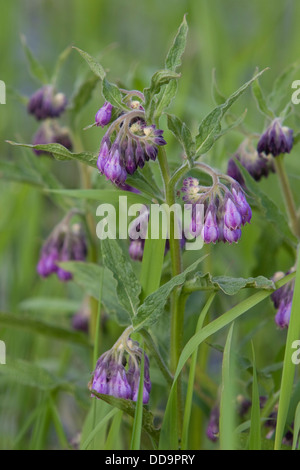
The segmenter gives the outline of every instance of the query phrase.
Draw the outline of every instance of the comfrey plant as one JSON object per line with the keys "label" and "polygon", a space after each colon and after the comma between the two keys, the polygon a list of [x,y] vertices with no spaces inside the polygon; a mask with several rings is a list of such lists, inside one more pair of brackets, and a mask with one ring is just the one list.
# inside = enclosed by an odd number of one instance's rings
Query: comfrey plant
{"label": "comfrey plant", "polygon": [[143,403],[147,404],[149,400],[149,396],[151,389],[151,384],[149,372],[149,361],[148,357],[141,348],[138,342],[130,339],[130,331],[126,330],[119,339],[112,349],[104,353],[97,362],[93,377],[90,383],[90,389],[94,390],[100,394],[110,395],[117,398],[122,398],[137,401],[141,372],[142,357],[144,354],[143,393]]}
{"label": "comfrey plant", "polygon": [[[167,145],[162,135],[164,131],[156,129],[155,125],[147,126],[145,119],[145,112],[142,104],[145,99],[142,93],[134,92],[129,92],[122,90],[124,94],[123,101],[128,108],[128,112],[120,111],[120,116],[115,119],[110,125],[102,140],[97,165],[100,172],[105,175],[107,179],[117,184],[124,184],[128,175],[133,175],[136,171],[138,167],[143,168],[146,161],[152,160],[155,161],[158,151],[158,146]],[[107,101],[97,113],[95,117],[96,126],[104,127],[110,123],[112,112],[112,105]],[[130,98],[136,93],[140,96],[141,101],[134,101]]]}
{"label": "comfrey plant", "polygon": [[[93,349],[93,363],[84,355],[85,374],[91,377],[85,397],[91,407],[83,431],[81,447],[86,448],[94,442],[98,431],[108,439],[101,447],[109,446],[121,427],[132,425],[125,415],[133,418],[132,433],[119,432],[124,448],[186,449],[202,447],[207,423],[207,437],[222,448],[238,448],[237,435],[242,439],[244,448],[254,447],[253,429],[268,434],[260,427],[261,411],[258,389],[267,387],[265,408],[268,417],[279,397],[274,448],[281,448],[286,425],[290,425],[287,408],[293,389],[291,378],[295,373],[290,357],[293,341],[300,339],[299,295],[300,281],[297,248],[300,237],[299,213],[285,168],[285,158],[292,158],[299,137],[284,123],[294,115],[290,105],[282,107],[286,78],[278,81],[269,98],[265,98],[258,81],[263,72],[258,73],[227,98],[223,97],[213,81],[214,108],[192,129],[178,117],[168,112],[178,90],[179,70],[186,44],[188,27],[185,17],[166,56],[164,67],[153,74],[148,85],[141,91],[122,88],[109,81],[105,68],[88,53],[76,48],[95,76],[88,75],[74,92],[68,106],[64,95],[56,91],[57,71],[53,80],[43,77],[41,88],[29,99],[28,110],[37,120],[44,120],[32,144],[9,143],[29,149],[26,178],[42,189],[67,214],[43,244],[36,270],[42,278],[55,274],[79,295],[79,285],[88,301],[88,309],[73,318],[73,329],[89,331],[89,340],[77,331],[59,330],[59,336]],[[249,318],[252,308],[259,305],[262,325],[274,314],[271,304],[261,302],[270,296],[277,311],[276,322],[280,328],[288,327],[282,381],[278,382],[278,364],[268,364],[268,373],[256,370],[255,347],[251,355],[245,348],[261,324],[250,335],[238,334],[238,318]],[[116,227],[113,235],[108,231],[97,240],[94,201],[113,208],[114,213],[122,216],[122,206],[118,204],[120,195],[130,202],[132,222],[125,227],[128,240],[124,240],[124,227]],[[228,114],[231,108],[250,87],[266,121],[264,126],[257,118],[258,128],[250,132],[242,121],[246,118]],[[249,397],[249,383],[252,388],[251,426],[234,427],[235,408],[232,404],[239,393]],[[66,189],[51,171],[51,166],[60,165],[55,160],[64,160],[62,171],[77,162],[81,188]],[[96,140],[89,150],[81,140],[83,123],[79,119],[81,110],[89,102],[90,114]],[[165,236],[152,237],[153,222],[151,215],[156,205],[169,217]],[[275,188],[278,180],[282,196],[276,204],[262,188],[266,181],[270,177]],[[222,360],[222,374],[216,378],[214,360],[208,361],[210,349],[217,352]],[[274,263],[278,249],[285,253],[283,271],[269,279],[278,268]],[[218,345],[225,339],[220,333],[230,325],[230,329],[224,346],[213,347],[214,340],[204,344],[212,335],[218,335]],[[174,207],[189,211],[188,235]],[[57,120],[65,112],[70,118],[70,131],[58,125]],[[232,158],[230,134],[234,131],[240,139],[237,150]],[[224,150],[216,144],[220,138],[225,142]],[[109,321],[106,329],[101,321],[104,315]],[[54,155],[52,160],[42,158],[43,153]],[[92,92],[100,85],[102,97]],[[65,51],[59,60],[59,66],[68,55]],[[270,385],[270,370],[277,374]],[[260,260],[255,268],[248,260]],[[80,223],[72,221],[75,215],[80,215]],[[199,418],[199,407],[207,414]],[[271,330],[285,338],[274,326]],[[31,150],[42,156],[36,159]],[[109,432],[103,432],[104,426],[109,426]],[[249,288],[257,291],[246,294]],[[152,439],[144,439],[145,432]],[[41,66],[36,76],[41,77]],[[116,414],[118,408],[124,415]]]}
{"label": "comfrey plant", "polygon": [[87,256],[87,248],[86,237],[80,224],[76,223],[72,225],[70,223],[71,219],[75,211],[71,211],[54,229],[44,244],[42,248],[39,261],[37,267],[38,274],[42,277],[47,277],[52,274],[55,273],[61,281],[68,281],[72,278],[72,274],[60,267],[59,263],[69,261],[85,261]]}

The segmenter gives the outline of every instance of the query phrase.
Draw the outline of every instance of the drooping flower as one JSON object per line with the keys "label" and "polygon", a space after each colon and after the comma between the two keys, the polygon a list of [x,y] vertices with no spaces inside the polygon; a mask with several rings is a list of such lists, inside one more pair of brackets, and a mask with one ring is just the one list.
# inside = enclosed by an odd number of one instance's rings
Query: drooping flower
{"label": "drooping flower", "polygon": [[[295,281],[291,281],[282,287],[273,292],[271,296],[274,306],[277,310],[276,314],[275,319],[276,324],[282,329],[287,328],[289,324],[291,312]],[[273,277],[273,281],[276,282],[285,276],[289,274],[294,271],[294,267],[286,273],[281,272],[277,272]]]}
{"label": "drooping flower", "polygon": [[[105,175],[107,179],[117,184],[124,184],[128,175],[134,174],[137,169],[143,167],[147,161],[156,159],[158,151],[158,146],[167,145],[163,137],[163,131],[159,129],[154,125],[147,125],[143,106],[137,101],[130,100],[127,102],[128,110],[120,110],[119,115],[110,125],[101,142],[97,165],[101,174]],[[97,125],[106,126],[111,120],[111,107],[110,103],[106,102],[96,115],[96,121]],[[138,95],[143,99],[143,94]]]}
{"label": "drooping flower", "polygon": [[73,213],[69,213],[62,221],[61,223],[57,225],[44,244],[41,251],[39,261],[37,267],[37,271],[40,276],[45,278],[54,273],[56,273],[59,279],[63,281],[68,281],[72,278],[72,274],[59,266],[59,263],[65,261],[85,261],[87,254],[87,248],[85,235],[80,224],[77,223],[70,226],[70,220]]}
{"label": "drooping flower", "polygon": [[124,333],[111,350],[104,353],[98,360],[89,388],[100,394],[106,394],[118,398],[129,399],[137,402],[141,371],[142,356],[144,355],[144,372],[143,395],[143,403],[147,404],[149,400],[151,388],[151,383],[149,371],[150,364],[148,357],[136,341],[132,341],[126,331]]}
{"label": "drooping flower", "polygon": [[257,151],[260,153],[264,152],[266,155],[270,154],[275,157],[281,154],[290,153],[293,146],[293,130],[285,126],[282,126],[281,120],[280,118],[276,118],[262,135],[258,143],[257,147]]}
{"label": "drooping flower", "polygon": [[[67,127],[61,127],[56,121],[52,121],[47,120],[40,126],[33,139],[33,145],[44,145],[56,143],[63,145],[66,148],[71,151],[72,149],[72,143],[69,131]],[[33,149],[34,152],[39,156],[43,154],[50,155],[52,154],[43,150]]]}
{"label": "drooping flower", "polygon": [[245,182],[240,170],[236,162],[237,159],[241,164],[256,181],[258,181],[263,177],[267,177],[270,172],[275,172],[274,163],[271,156],[263,153],[259,153],[253,146],[250,139],[245,139],[240,146],[237,151],[233,158],[228,161],[227,174],[234,179],[243,187],[245,187]]}
{"label": "drooping flower", "polygon": [[58,117],[62,114],[65,109],[67,105],[67,100],[66,96],[62,93],[56,91],[52,85],[47,85],[37,90],[29,99],[27,110],[30,114],[34,115],[37,120],[44,120],[48,118],[53,118]]}
{"label": "drooping flower", "polygon": [[[201,186],[196,178],[188,178],[184,180],[182,189],[184,202],[192,205],[190,232],[196,237],[201,234],[202,238],[205,243],[214,243],[222,241],[230,243],[237,243],[241,236],[241,227],[250,222],[252,215],[251,209],[246,199],[245,193],[239,183],[226,175],[221,175],[212,186]],[[220,177],[230,182],[230,189],[219,181]],[[203,210],[203,218],[199,217],[201,206]],[[197,216],[197,208],[199,209]]]}

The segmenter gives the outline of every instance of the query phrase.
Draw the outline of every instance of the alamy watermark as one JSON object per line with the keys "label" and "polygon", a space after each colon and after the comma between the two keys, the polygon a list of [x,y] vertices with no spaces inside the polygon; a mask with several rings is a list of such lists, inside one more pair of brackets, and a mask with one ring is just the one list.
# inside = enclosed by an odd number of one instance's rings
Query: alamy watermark
{"label": "alamy watermark", "polygon": [[[171,206],[165,204],[148,204],[150,205],[136,204],[128,205],[128,201],[126,196],[119,196],[118,211],[114,205],[108,203],[99,205],[96,212],[96,217],[102,217],[98,223],[96,228],[96,232],[99,239],[129,239],[133,240],[142,239],[157,239],[162,238],[167,239],[170,237],[171,229],[175,239],[184,240],[186,250],[200,250],[203,246],[203,240],[201,234],[204,222],[204,208],[203,204],[184,204],[184,206],[175,203]],[[129,223],[129,218],[134,218]]]}
{"label": "alamy watermark", "polygon": [[0,104],[6,104],[6,86],[4,81],[0,80]]}
{"label": "alamy watermark", "polygon": [[292,345],[292,349],[293,349],[297,350],[292,354],[292,360],[293,364],[298,365],[300,364],[300,340],[295,340]]}
{"label": "alamy watermark", "polygon": [[5,342],[0,340],[0,365],[5,365],[6,363],[6,347]]}

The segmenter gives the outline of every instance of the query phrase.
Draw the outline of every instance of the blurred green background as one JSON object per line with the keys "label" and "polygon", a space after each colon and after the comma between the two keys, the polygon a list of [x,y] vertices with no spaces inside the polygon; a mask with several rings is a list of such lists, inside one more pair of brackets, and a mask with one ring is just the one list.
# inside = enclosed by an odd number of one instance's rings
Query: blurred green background
{"label": "blurred green background", "polygon": [[[0,77],[7,85],[7,105],[0,105],[0,158],[15,161],[22,158],[23,152],[6,144],[5,139],[29,142],[38,126],[12,90],[28,96],[36,90],[39,85],[29,76],[19,34],[24,34],[31,49],[51,74],[59,53],[69,45],[74,45],[101,59],[102,64],[109,70],[109,79],[141,90],[148,85],[152,73],[164,65],[164,58],[185,12],[190,28],[187,47],[183,60],[178,95],[172,106],[172,113],[177,114],[195,130],[200,121],[212,107],[211,86],[212,69],[216,69],[217,82],[222,93],[227,96],[252,77],[255,69],[270,68],[260,81],[267,93],[283,69],[299,58],[300,30],[300,2],[296,0],[161,0],[144,1],[136,0],[56,0],[0,0]],[[62,318],[54,317],[55,312],[45,312],[45,317],[68,326],[70,310],[80,307],[81,295],[71,286],[60,285],[56,278],[41,282],[36,275],[36,265],[42,241],[63,215],[39,190],[30,186],[6,181],[0,178],[0,310],[7,312],[23,312],[22,301],[37,296],[65,296],[73,300]],[[233,247],[215,247],[209,263],[214,274],[226,274],[243,276],[263,274],[270,277],[275,269],[287,270],[294,261],[288,251],[281,246],[271,229],[265,230],[259,217],[255,213],[252,225],[245,230],[241,243]],[[11,448],[22,424],[41,397],[16,384],[8,386],[4,378],[0,380],[1,421],[0,430],[0,448]],[[64,376],[68,361],[68,351],[64,350],[59,367],[52,357],[57,345],[43,338],[34,338],[28,333],[11,333],[0,326],[0,339],[6,339],[9,356],[37,361]],[[74,50],[66,61],[57,86],[70,98],[88,72],[87,65]],[[93,98],[78,117],[77,128],[82,134],[84,148],[97,152],[102,133],[97,128],[84,133],[80,129],[93,122],[95,113],[102,103],[100,88],[96,88]],[[218,143],[209,157],[214,164],[226,171],[227,159],[233,154],[241,140],[241,135],[234,132]],[[239,113],[247,107],[246,125],[252,132],[262,132],[264,123],[249,92],[239,102],[235,109]],[[260,357],[262,367],[279,350],[285,339],[274,327],[270,305],[266,304],[272,336],[268,349]],[[50,162],[55,173],[68,188],[78,187],[79,176],[74,165]],[[300,163],[295,157],[295,151],[287,164],[298,204],[300,203],[299,186]],[[262,182],[262,187],[278,204],[282,204],[273,174],[269,179]],[[68,412],[65,416],[69,435],[80,426],[80,414]],[[171,136],[167,133],[171,158],[179,162],[180,151]],[[79,351],[74,368],[79,367],[88,375],[86,364],[88,353]],[[249,326],[264,318],[261,306],[249,320]],[[36,439],[33,444],[38,447],[43,443]],[[290,98],[291,89],[287,89],[287,102]],[[190,309],[192,314],[196,307],[192,305]],[[69,411],[76,405],[72,401]]]}

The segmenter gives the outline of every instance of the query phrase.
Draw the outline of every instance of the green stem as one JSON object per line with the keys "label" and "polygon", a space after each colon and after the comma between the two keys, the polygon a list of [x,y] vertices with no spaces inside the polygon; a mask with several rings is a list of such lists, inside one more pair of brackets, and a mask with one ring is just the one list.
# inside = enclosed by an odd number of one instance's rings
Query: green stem
{"label": "green stem", "polygon": [[[171,349],[170,360],[170,366],[172,374],[176,370],[182,347],[182,338],[184,314],[184,305],[180,300],[180,291],[176,288],[172,294],[171,303],[171,332],[170,345]],[[176,276],[182,272],[182,260],[180,243],[180,239],[175,237],[175,227],[177,228],[176,214],[175,211],[170,211],[170,219],[169,238],[172,272],[172,277]],[[165,188],[166,202],[169,208],[175,204],[175,191],[176,179],[172,180],[168,164],[165,148],[159,147],[158,158]],[[176,384],[177,390],[177,416],[179,428],[179,438],[181,437],[182,421],[182,397],[181,382],[180,377]]]}
{"label": "green stem", "polygon": [[167,382],[169,386],[171,386],[173,382],[173,377],[167,366],[164,361],[155,343],[154,342],[152,337],[148,331],[144,329],[143,328],[140,332],[144,338],[145,342],[146,345],[149,351],[156,361],[159,368]]}
{"label": "green stem", "polygon": [[290,222],[291,227],[295,236],[300,239],[300,228],[299,219],[298,219],[296,206],[293,195],[291,190],[289,180],[285,168],[283,159],[284,157],[282,154],[274,159],[276,171],[280,184]]}

